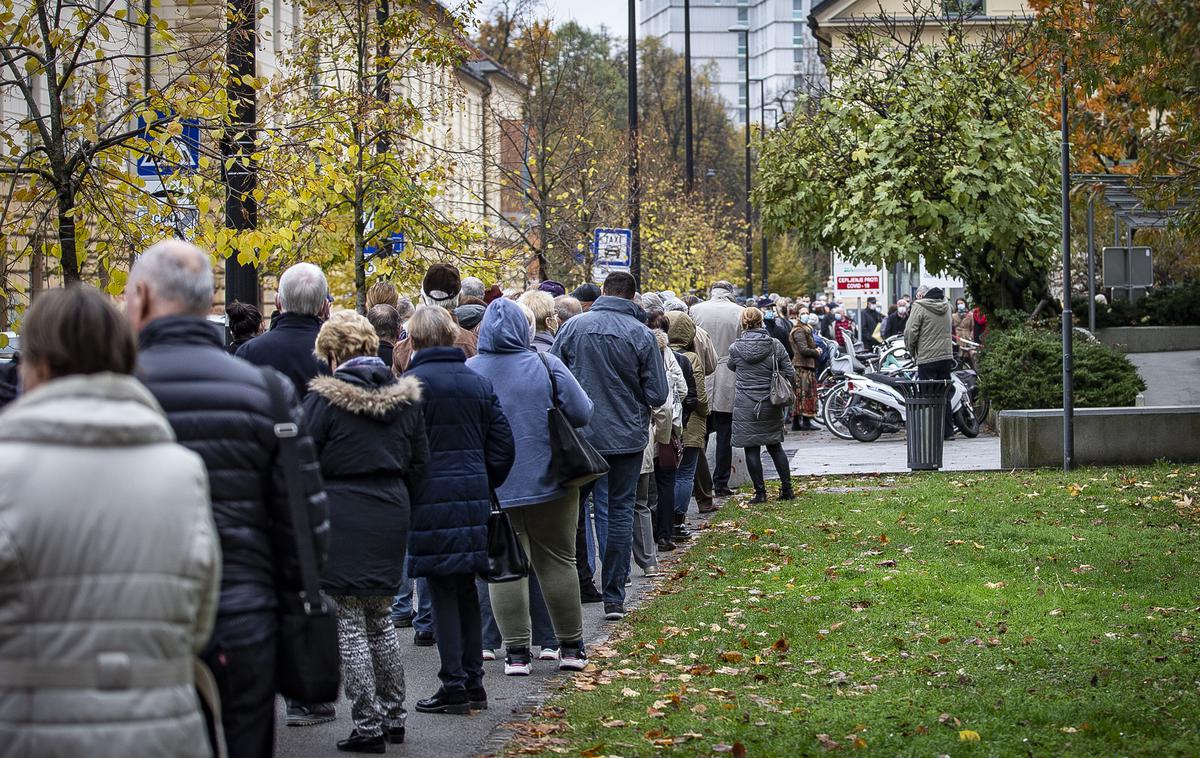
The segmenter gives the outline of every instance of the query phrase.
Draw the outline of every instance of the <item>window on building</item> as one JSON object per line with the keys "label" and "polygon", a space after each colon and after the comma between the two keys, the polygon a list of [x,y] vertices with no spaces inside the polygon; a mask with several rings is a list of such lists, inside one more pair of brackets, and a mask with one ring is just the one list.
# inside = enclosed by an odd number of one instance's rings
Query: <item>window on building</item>
{"label": "window on building", "polygon": [[272,50],[277,56],[282,46],[282,4],[281,0],[273,0],[271,15],[272,43]]}
{"label": "window on building", "polygon": [[801,45],[805,44],[805,39],[806,33],[804,23],[793,23],[793,45]]}
{"label": "window on building", "polygon": [[985,0],[942,0],[943,13],[948,16],[964,16],[985,15]]}
{"label": "window on building", "polygon": [[739,6],[737,10],[737,16],[738,22],[744,23],[748,22],[748,8],[744,6]]}
{"label": "window on building", "polygon": [[743,83],[744,84],[739,84],[739,105],[743,106],[747,105],[748,93],[747,85]]}
{"label": "window on building", "polygon": [[736,0],[737,5],[748,5],[748,0]]}
{"label": "window on building", "polygon": [[793,18],[798,19],[803,19],[806,15],[804,10],[805,0],[793,0]]}
{"label": "window on building", "polygon": [[742,56],[746,56],[748,41],[747,43],[748,32],[738,32],[738,55]]}
{"label": "window on building", "polygon": [[738,71],[743,74],[745,73],[747,64],[746,58],[743,56],[738,58]]}

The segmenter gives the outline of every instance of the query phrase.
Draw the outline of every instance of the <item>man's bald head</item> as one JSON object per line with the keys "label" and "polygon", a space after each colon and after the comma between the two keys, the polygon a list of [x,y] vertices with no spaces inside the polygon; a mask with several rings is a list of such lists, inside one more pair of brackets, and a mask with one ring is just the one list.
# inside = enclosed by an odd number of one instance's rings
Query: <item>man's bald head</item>
{"label": "man's bald head", "polygon": [[135,262],[126,285],[126,305],[127,313],[135,329],[139,330],[152,320],[166,316],[179,315],[206,316],[211,308],[214,289],[212,266],[208,255],[192,244],[172,239],[159,242],[147,249]]}

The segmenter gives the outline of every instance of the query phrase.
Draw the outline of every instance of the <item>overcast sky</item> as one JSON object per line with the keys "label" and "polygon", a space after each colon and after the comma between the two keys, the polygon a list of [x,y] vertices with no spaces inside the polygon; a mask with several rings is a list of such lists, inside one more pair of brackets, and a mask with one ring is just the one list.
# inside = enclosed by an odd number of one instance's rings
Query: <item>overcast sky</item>
{"label": "overcast sky", "polygon": [[[622,38],[626,36],[628,23],[627,16],[627,3],[620,0],[540,0],[549,16],[557,22],[573,20],[583,26],[596,29],[603,25],[607,26],[612,36]],[[481,18],[486,17],[490,9],[494,4],[493,0],[482,0],[477,15]]]}

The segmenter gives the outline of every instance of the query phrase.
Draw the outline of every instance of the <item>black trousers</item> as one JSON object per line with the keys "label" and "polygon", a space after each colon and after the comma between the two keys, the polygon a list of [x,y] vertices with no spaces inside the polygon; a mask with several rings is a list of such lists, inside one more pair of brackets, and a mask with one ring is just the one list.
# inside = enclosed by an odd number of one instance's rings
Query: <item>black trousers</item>
{"label": "black trousers", "polygon": [[716,437],[716,444],[714,466],[712,473],[712,481],[714,490],[728,488],[732,467],[732,413],[719,412],[713,411],[709,415]]}
{"label": "black trousers", "polygon": [[275,674],[276,640],[273,636],[262,644],[228,648],[216,646],[204,652],[202,658],[213,674],[221,700],[221,717],[229,758],[270,758],[273,754],[273,742],[275,719]]}
{"label": "black trousers", "polygon": [[[765,481],[761,458],[761,446],[756,446],[744,447],[747,470],[752,480],[756,493],[765,493]],[[790,489],[790,463],[780,443],[773,443],[766,446],[779,476],[784,489]]]}
{"label": "black trousers", "polygon": [[483,671],[480,605],[474,575],[470,574],[427,577],[431,599],[437,643],[441,665],[438,675],[444,692],[459,692],[482,687]]}
{"label": "black trousers", "polygon": [[590,562],[590,557],[586,537],[586,529],[590,528],[589,505],[589,499],[581,493],[576,534],[576,544],[575,559],[578,578],[581,588],[590,586],[594,587],[594,570]]}
{"label": "black trousers", "polygon": [[[918,365],[917,376],[918,380],[950,380],[952,371],[955,364],[952,358]],[[946,407],[944,415],[944,436],[951,436],[954,432],[950,399],[950,395],[947,393]]]}
{"label": "black trousers", "polygon": [[657,503],[654,519],[654,534],[655,540],[672,540],[675,530],[675,508],[674,503],[675,469],[668,470],[661,468],[656,460],[654,471],[654,483],[657,493]]}

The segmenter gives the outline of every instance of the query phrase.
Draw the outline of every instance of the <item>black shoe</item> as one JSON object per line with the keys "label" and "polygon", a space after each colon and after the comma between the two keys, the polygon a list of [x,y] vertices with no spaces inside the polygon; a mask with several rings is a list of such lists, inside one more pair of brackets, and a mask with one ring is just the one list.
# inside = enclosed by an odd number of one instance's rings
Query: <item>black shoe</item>
{"label": "black shoe", "polygon": [[[382,754],[386,752],[387,740],[383,734],[371,737],[361,735],[355,729],[348,738],[337,742],[337,750],[345,752]],[[401,727],[401,742],[403,739],[403,727]]]}
{"label": "black shoe", "polygon": [[793,489],[789,486],[785,487],[782,487],[779,496],[779,500],[786,501],[795,499],[795,495]]}
{"label": "black shoe", "polygon": [[488,710],[488,700],[486,691],[482,686],[475,688],[468,688],[467,694],[469,705],[472,710]]}
{"label": "black shoe", "polygon": [[949,441],[955,439],[955,433],[953,432],[949,432],[944,435],[944,441]]}
{"label": "black shoe", "polygon": [[414,645],[421,647],[428,647],[436,645],[436,638],[434,632],[424,631],[416,631],[414,634]]}
{"label": "black shoe", "polygon": [[756,491],[756,492],[750,503],[754,504],[767,502],[767,496],[765,491]]}
{"label": "black shoe", "polygon": [[585,584],[581,584],[580,588],[581,604],[591,604],[603,602],[603,596],[591,581]]}
{"label": "black shoe", "polygon": [[792,420],[791,431],[797,432],[802,430],[801,422],[801,418],[794,416]]}
{"label": "black shoe", "polygon": [[287,705],[286,718],[286,726],[293,727],[310,726],[335,720],[336,712],[333,703],[303,703],[296,701],[289,701]]}
{"label": "black shoe", "polygon": [[624,618],[625,614],[625,610],[622,604],[605,603],[605,619],[608,621],[618,621]]}
{"label": "black shoe", "polygon": [[405,726],[401,725],[397,726],[384,726],[384,736],[389,743],[396,744],[403,744],[405,736]]}
{"label": "black shoe", "polygon": [[411,628],[413,624],[413,616],[406,616],[394,619],[393,620],[393,624],[395,629]]}
{"label": "black shoe", "polygon": [[449,693],[439,690],[435,695],[417,702],[415,708],[417,712],[425,713],[465,715],[469,714],[471,706],[467,694],[463,692]]}
{"label": "black shoe", "polygon": [[573,642],[565,642],[560,645],[559,671],[583,671],[588,666],[588,658],[582,640]]}
{"label": "black shoe", "polygon": [[682,527],[676,527],[671,538],[675,543],[689,541],[692,537],[691,533]]}
{"label": "black shoe", "polygon": [[732,496],[735,494],[732,490],[727,487],[718,487],[720,488],[715,488],[713,493],[715,497],[727,497]]}
{"label": "black shoe", "polygon": [[678,546],[671,540],[667,539],[659,539],[656,544],[659,551],[666,552],[674,551]]}

